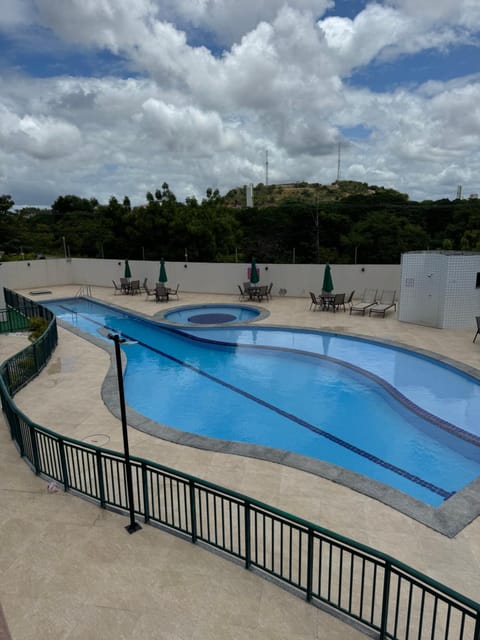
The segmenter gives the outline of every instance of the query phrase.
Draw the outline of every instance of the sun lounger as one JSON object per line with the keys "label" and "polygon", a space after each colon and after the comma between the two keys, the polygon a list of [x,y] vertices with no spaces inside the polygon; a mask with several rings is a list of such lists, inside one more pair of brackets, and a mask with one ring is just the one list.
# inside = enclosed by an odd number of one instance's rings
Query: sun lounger
{"label": "sun lounger", "polygon": [[350,308],[350,314],[352,314],[352,311],[357,311],[364,315],[365,315],[365,311],[376,303],[377,290],[371,289],[365,289],[361,301],[352,304]]}
{"label": "sun lounger", "polygon": [[395,300],[396,291],[388,290],[383,290],[379,300],[375,304],[369,308],[369,317],[373,313],[381,315],[385,318],[386,311],[393,307],[396,309],[396,305]]}
{"label": "sun lounger", "polygon": [[353,302],[353,297],[355,293],[355,290],[352,290],[348,296],[349,297],[345,299],[345,305],[349,305],[349,309],[352,306]]}
{"label": "sun lounger", "polygon": [[480,316],[475,317],[477,325],[477,330],[473,340],[474,344],[475,342],[477,337],[480,333]]}

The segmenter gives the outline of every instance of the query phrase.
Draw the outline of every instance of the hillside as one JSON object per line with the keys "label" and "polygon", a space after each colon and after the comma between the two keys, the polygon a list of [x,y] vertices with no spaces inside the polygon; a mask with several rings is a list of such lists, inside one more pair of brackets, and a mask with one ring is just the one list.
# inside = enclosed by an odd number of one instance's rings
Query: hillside
{"label": "hillside", "polygon": [[[266,185],[260,183],[253,187],[253,205],[258,208],[278,205],[286,201],[290,201],[310,203],[340,201],[352,196],[368,196],[383,195],[407,201],[408,196],[391,189],[354,181],[340,181],[327,185],[322,185],[318,183],[308,183],[304,182]],[[246,186],[231,189],[222,199],[227,206],[238,207],[246,207]]]}

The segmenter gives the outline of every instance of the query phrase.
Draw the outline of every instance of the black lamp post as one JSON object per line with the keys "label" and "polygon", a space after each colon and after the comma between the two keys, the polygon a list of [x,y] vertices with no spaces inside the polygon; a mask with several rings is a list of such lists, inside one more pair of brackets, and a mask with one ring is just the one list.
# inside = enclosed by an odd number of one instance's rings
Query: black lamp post
{"label": "black lamp post", "polygon": [[135,520],[132,474],[128,438],[124,390],[122,370],[121,355],[120,345],[127,341],[116,334],[108,334],[108,338],[114,342],[115,348],[117,374],[120,405],[123,440],[125,459],[125,469],[127,484],[128,502],[130,517],[130,524],[125,527],[130,535],[142,528]]}

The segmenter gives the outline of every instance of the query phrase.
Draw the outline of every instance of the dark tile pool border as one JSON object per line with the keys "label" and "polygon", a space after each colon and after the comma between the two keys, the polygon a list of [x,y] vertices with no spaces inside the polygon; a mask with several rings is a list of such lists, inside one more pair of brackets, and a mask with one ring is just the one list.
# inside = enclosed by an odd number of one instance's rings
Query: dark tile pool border
{"label": "dark tile pool border", "polygon": [[[432,507],[394,488],[342,467],[295,453],[263,446],[227,441],[180,431],[156,422],[137,412],[127,405],[127,421],[130,426],[150,435],[178,444],[221,453],[250,457],[288,466],[325,478],[373,498],[448,537],[453,537],[472,521],[480,515],[480,476],[452,496],[438,507]],[[373,342],[412,352],[439,361],[480,381],[480,370],[465,365],[450,358],[389,339],[372,338],[358,334],[299,326],[262,324],[269,328],[327,333],[335,336],[353,338],[363,341]],[[101,395],[106,406],[115,417],[121,419],[118,398],[118,383],[113,345],[87,333],[69,324],[57,319],[59,326],[87,340],[110,354],[110,367],[102,386]],[[158,318],[99,301],[93,301],[131,315],[155,322]],[[183,325],[170,323],[171,328],[179,328]],[[53,299],[48,302],[59,302],[61,299]],[[168,324],[161,320],[162,325]]]}
{"label": "dark tile pool border", "polygon": [[[217,303],[207,303],[203,304],[195,304],[175,306],[158,312],[154,314],[153,318],[158,321],[170,327],[179,329],[186,328],[225,327],[235,327],[241,325],[254,323],[265,319],[270,315],[270,311],[266,308],[255,305],[248,305],[244,303],[227,303],[223,304]],[[200,323],[196,324],[191,322],[185,323],[174,322],[164,317],[173,311],[183,311],[189,309],[194,309],[198,311],[203,310],[211,310],[212,307],[233,308],[239,308],[252,309],[258,312],[258,315],[246,320],[217,324],[214,323],[210,324]]]}

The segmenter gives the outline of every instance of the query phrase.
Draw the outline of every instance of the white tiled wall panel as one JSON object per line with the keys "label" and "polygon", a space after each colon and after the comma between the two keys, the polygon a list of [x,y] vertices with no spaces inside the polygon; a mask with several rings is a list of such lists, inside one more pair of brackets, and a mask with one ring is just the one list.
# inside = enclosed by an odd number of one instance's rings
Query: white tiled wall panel
{"label": "white tiled wall panel", "polygon": [[480,287],[476,287],[477,275],[480,271],[480,253],[430,252],[410,252],[402,255],[399,309],[398,320],[440,328],[466,328],[475,326],[475,316],[480,315]]}

